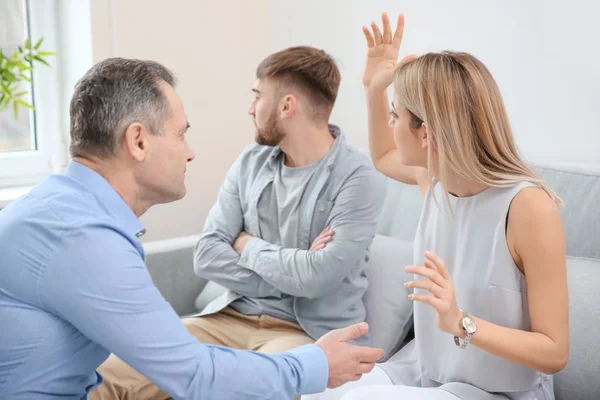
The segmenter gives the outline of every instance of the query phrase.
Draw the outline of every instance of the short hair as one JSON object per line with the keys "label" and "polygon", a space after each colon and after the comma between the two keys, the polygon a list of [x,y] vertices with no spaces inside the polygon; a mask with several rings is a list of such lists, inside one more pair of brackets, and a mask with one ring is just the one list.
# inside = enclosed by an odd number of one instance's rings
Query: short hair
{"label": "short hair", "polygon": [[272,54],[263,60],[257,68],[256,75],[257,79],[272,78],[284,87],[292,86],[304,93],[311,102],[316,118],[328,121],[336,99],[341,79],[341,74],[333,58],[323,50],[308,46],[300,46],[286,49]]}
{"label": "short hair", "polygon": [[118,58],[109,58],[94,65],[77,83],[70,105],[70,129],[71,141],[70,150],[72,156],[82,156],[91,155],[103,157],[114,155],[116,151],[116,140],[132,122],[137,122],[144,124],[152,134],[162,134],[162,127],[171,112],[169,104],[159,84],[164,82],[174,87],[176,82],[174,75],[165,66],[153,61]]}

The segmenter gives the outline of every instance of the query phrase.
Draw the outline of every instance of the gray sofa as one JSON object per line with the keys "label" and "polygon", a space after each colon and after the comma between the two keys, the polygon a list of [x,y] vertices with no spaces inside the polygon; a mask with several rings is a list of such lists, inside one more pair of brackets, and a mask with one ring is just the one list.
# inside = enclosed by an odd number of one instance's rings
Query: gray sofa
{"label": "gray sofa", "polygon": [[[600,399],[600,345],[597,340],[600,332],[600,296],[596,295],[600,284],[600,167],[583,167],[564,165],[539,165],[540,172],[563,199],[565,204],[561,211],[567,239],[568,267],[568,278],[570,301],[571,352],[567,367],[555,376],[555,392],[557,400]],[[417,188],[389,180],[386,202],[372,249],[370,264],[370,287],[365,298],[374,345],[386,348],[386,358],[400,348],[410,336],[410,317],[402,282],[403,266],[410,262],[412,255],[412,242],[418,222],[422,200]],[[179,315],[183,316],[195,313],[224,290],[213,283],[208,283],[194,275],[192,266],[193,248],[199,236],[181,238],[145,244],[147,264],[155,283],[163,295]]]}

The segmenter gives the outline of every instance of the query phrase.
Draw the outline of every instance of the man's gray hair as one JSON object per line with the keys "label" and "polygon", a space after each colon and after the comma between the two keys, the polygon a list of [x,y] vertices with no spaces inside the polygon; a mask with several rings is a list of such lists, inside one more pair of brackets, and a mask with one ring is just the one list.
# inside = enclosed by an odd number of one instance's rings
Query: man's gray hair
{"label": "man's gray hair", "polygon": [[115,154],[117,139],[131,123],[138,122],[147,127],[151,134],[162,134],[162,127],[171,112],[168,102],[159,85],[162,81],[174,87],[176,79],[166,67],[156,62],[143,60],[116,58],[109,58],[94,65],[77,84],[70,105],[70,127],[71,141],[70,150],[72,156],[90,156],[107,157]]}

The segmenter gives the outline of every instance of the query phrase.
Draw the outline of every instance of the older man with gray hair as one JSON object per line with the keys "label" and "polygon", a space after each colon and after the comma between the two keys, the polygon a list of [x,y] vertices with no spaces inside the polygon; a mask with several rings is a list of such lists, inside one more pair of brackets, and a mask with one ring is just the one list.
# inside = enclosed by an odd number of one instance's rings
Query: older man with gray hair
{"label": "older man with gray hair", "polygon": [[367,324],[359,324],[324,335],[315,345],[306,345],[285,353],[270,355],[201,344],[189,333],[154,285],[144,263],[144,253],[139,238],[145,231],[138,218],[152,206],[182,198],[186,191],[184,182],[186,166],[195,157],[184,136],[190,126],[181,100],[174,89],[175,78],[164,66],[154,62],[116,58],[105,60],[92,68],[78,83],[71,104],[72,161],[64,174],[52,176],[0,212],[0,399],[85,399],[103,380],[95,370],[113,352],[176,399],[281,399],[322,390],[356,379],[373,368],[375,361],[383,355],[381,350],[353,346],[347,342],[367,333]]}

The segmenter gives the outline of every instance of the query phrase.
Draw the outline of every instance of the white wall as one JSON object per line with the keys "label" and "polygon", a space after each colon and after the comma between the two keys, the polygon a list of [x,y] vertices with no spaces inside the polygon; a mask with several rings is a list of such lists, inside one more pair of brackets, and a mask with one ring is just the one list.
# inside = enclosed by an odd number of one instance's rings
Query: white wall
{"label": "white wall", "polygon": [[393,16],[404,11],[407,21],[403,54],[451,49],[471,52],[483,60],[495,76],[503,93],[520,148],[530,160],[573,161],[600,165],[600,137],[595,118],[600,115],[600,102],[596,94],[600,91],[600,58],[595,41],[600,37],[600,25],[596,21],[600,5],[590,0],[573,0],[568,4],[554,0],[454,0],[412,0],[401,3],[395,0],[304,0],[300,2],[258,0],[180,1],[166,3],[160,0],[91,0],[94,57],[96,61],[112,56],[148,58],[163,62],[179,76],[178,90],[184,101],[192,127],[188,139],[198,158],[188,167],[187,179],[188,193],[184,200],[152,208],[142,219],[147,231],[145,241],[199,233],[228,168],[245,145],[253,141],[254,128],[246,113],[256,66],[268,53],[293,45],[306,44],[324,48],[338,60],[343,74],[342,84],[332,120],[342,126],[351,142],[356,146],[367,147],[366,116],[361,79],[365,48],[360,26],[380,17],[380,11],[386,10]]}
{"label": "white wall", "polygon": [[146,241],[200,233],[207,213],[214,201],[227,171],[243,147],[254,140],[254,127],[247,113],[256,66],[270,51],[271,26],[270,7],[267,0],[172,1],[154,0],[91,0],[94,61],[113,56],[153,59],[164,64],[179,76],[178,91],[184,102],[191,126],[188,139],[197,159],[188,166],[186,181],[188,192],[184,199],[167,205],[155,206],[141,218],[148,233],[142,238]]}
{"label": "white wall", "polygon": [[503,94],[518,144],[523,154],[530,160],[576,162],[600,165],[600,131],[597,120],[600,115],[600,57],[599,53],[600,25],[597,20],[600,10],[600,3],[590,0],[573,0],[569,2],[554,0],[412,0],[401,2],[394,0],[304,0],[300,2],[286,2],[272,0],[273,30],[273,51],[301,43],[323,48],[336,58],[342,71],[342,83],[331,121],[340,124],[352,143],[357,146],[367,147],[366,116],[361,79],[366,44],[360,28],[374,19],[380,21],[380,12],[386,10],[394,21],[400,11],[406,14],[405,40],[400,56],[410,53],[421,54],[430,51],[453,50],[470,52],[482,60],[494,75]]}

